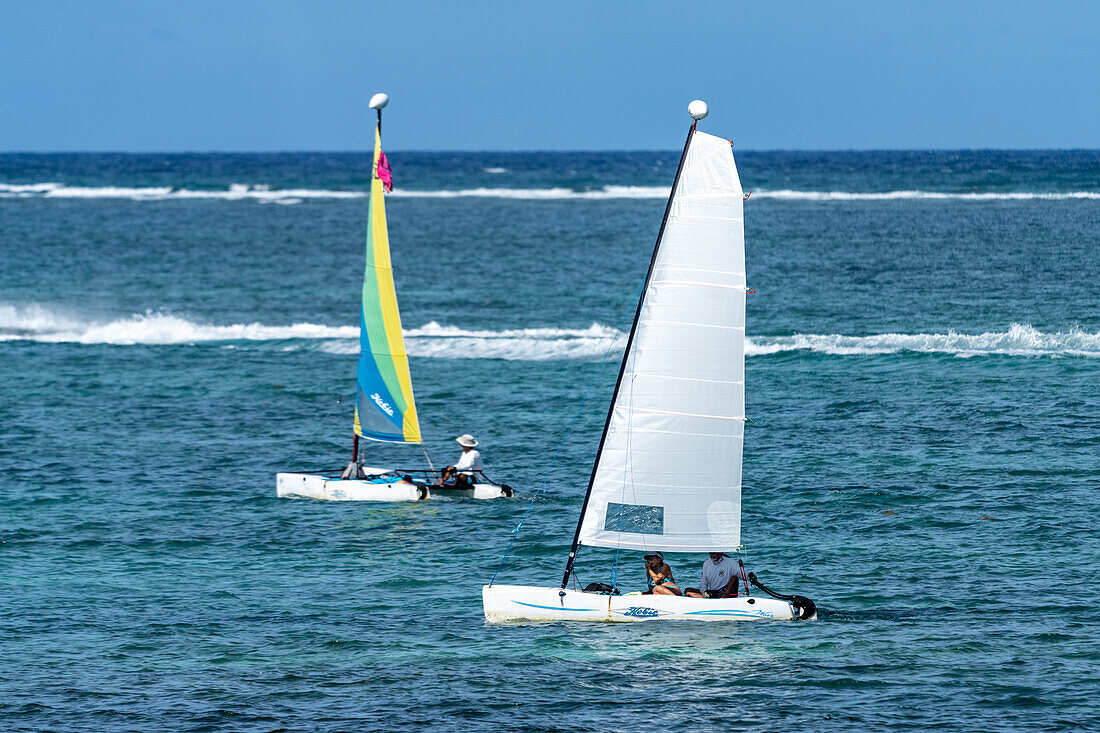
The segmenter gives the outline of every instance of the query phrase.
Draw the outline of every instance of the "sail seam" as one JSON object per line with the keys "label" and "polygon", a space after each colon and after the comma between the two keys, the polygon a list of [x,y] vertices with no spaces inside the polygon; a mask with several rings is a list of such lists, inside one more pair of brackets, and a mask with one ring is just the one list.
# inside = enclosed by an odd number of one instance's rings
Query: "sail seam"
{"label": "sail seam", "polygon": [[[687,435],[698,437],[727,439],[731,436],[728,432],[724,433],[709,433],[691,432],[676,430],[663,430],[652,428],[638,427],[636,426],[631,429],[636,432],[660,434]],[[607,452],[623,452],[623,449],[608,448]]]}
{"label": "sail seam", "polygon": [[651,320],[648,324],[655,325],[670,325],[731,330],[744,331],[745,326],[725,326],[714,324],[695,322],[676,321],[664,320]]}
{"label": "sail seam", "polygon": [[744,384],[744,380],[721,380],[701,378],[678,376],[662,375],[654,373],[644,372],[636,372],[635,377],[639,376],[684,381],[703,382],[719,384]]}
{"label": "sail seam", "polygon": [[655,267],[655,273],[665,269],[672,270],[677,270],[701,272],[715,274],[739,276],[744,277],[745,271],[721,271],[712,269],[697,267],[693,267],[668,263],[663,263]]}
{"label": "sail seam", "polygon": [[697,413],[692,413],[676,411],[660,410],[652,408],[636,407],[632,405],[631,410],[635,410],[646,413],[655,414],[661,414],[722,420],[733,421],[746,421],[747,417],[739,417],[712,415]]}
{"label": "sail seam", "polygon": [[724,289],[738,290],[745,293],[745,286],[726,285],[693,281],[684,281],[662,280],[660,281],[654,281],[652,285],[674,285],[691,286],[712,287]]}
{"label": "sail seam", "polygon": [[702,220],[714,221],[733,222],[739,222],[743,223],[743,217],[732,217],[709,215],[701,214],[693,212],[688,214],[672,214],[669,219],[679,219]]}

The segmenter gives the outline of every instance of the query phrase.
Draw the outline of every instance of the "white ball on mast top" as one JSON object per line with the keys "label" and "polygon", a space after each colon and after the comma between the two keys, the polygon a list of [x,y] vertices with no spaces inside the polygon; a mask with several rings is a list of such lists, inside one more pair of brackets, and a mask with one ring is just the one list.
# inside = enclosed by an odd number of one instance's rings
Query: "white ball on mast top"
{"label": "white ball on mast top", "polygon": [[706,103],[702,100],[693,100],[689,105],[688,109],[690,116],[697,121],[705,118],[708,114],[708,108]]}
{"label": "white ball on mast top", "polygon": [[376,110],[380,110],[388,105],[389,101],[389,96],[385,93],[378,93],[373,95],[369,103],[369,107]]}

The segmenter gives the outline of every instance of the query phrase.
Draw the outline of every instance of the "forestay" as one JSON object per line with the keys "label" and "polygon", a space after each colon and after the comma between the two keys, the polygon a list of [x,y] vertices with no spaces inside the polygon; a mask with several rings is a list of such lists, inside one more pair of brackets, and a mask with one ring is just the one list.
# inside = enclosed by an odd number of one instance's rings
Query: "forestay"
{"label": "forestay", "polygon": [[377,132],[373,159],[365,269],[363,278],[360,337],[354,430],[356,435],[375,440],[405,443],[420,443],[421,439],[392,273],[384,203],[383,183],[379,176],[379,159],[381,155],[380,125]]}
{"label": "forestay", "polygon": [[700,551],[736,549],[740,544],[741,467],[744,426],[744,360],[745,288],[743,195],[729,141],[696,131],[690,139],[643,295],[642,303],[596,466],[580,533],[581,544],[641,550]]}

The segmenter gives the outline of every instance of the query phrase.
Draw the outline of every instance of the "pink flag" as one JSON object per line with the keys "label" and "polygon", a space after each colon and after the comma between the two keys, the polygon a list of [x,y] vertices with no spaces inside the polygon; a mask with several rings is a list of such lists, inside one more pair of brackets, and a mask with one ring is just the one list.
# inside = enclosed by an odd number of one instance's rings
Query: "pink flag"
{"label": "pink flag", "polygon": [[385,192],[391,192],[393,187],[391,170],[384,152],[379,151],[379,155],[377,167],[377,172],[378,178],[382,181]]}

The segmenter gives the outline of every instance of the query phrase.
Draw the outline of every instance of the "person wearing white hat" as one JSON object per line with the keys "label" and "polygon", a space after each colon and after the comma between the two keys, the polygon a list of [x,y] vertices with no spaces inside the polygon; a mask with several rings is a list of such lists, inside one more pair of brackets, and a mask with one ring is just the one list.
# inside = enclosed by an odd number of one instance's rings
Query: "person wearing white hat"
{"label": "person wearing white hat", "polygon": [[441,485],[452,485],[462,488],[471,485],[479,480],[484,479],[481,453],[475,449],[479,442],[467,433],[455,439],[464,452],[455,465],[445,467],[441,474]]}

